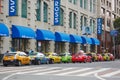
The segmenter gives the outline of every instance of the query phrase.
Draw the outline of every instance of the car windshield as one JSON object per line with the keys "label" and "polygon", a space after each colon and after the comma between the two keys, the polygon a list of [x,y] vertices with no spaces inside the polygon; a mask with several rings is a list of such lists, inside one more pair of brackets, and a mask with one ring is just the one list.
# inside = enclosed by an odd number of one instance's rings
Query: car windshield
{"label": "car windshield", "polygon": [[9,54],[4,54],[7,56],[13,56],[17,53],[7,53]]}
{"label": "car windshield", "polygon": [[37,52],[32,52],[34,53],[29,53],[29,55],[33,56],[37,55]]}

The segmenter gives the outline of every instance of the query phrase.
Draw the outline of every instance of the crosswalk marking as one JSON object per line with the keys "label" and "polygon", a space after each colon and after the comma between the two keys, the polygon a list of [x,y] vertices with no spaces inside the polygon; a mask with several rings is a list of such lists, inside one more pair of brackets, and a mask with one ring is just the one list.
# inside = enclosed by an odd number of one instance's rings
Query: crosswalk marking
{"label": "crosswalk marking", "polygon": [[32,68],[27,68],[17,69],[17,70],[13,68],[13,69],[6,71],[4,71],[0,72],[0,74],[9,73],[13,72],[11,73],[16,72],[20,72],[24,71],[33,70],[41,68],[42,67],[36,67]]}
{"label": "crosswalk marking", "polygon": [[69,70],[74,68],[64,68],[66,69],[61,69],[53,71],[45,72],[39,73],[34,74],[36,75],[40,75],[52,73],[57,72]]}
{"label": "crosswalk marking", "polygon": [[104,68],[102,69],[101,69],[89,72],[76,75],[77,76],[86,76],[92,74],[98,73],[104,71],[111,69],[109,68]]}
{"label": "crosswalk marking", "polygon": [[103,77],[110,77],[120,73],[120,70],[117,71],[115,71],[104,75],[100,75]]}
{"label": "crosswalk marking", "polygon": [[20,72],[19,74],[25,74],[29,73],[42,72],[52,70],[60,68],[61,67],[50,67],[52,68],[48,68],[44,69],[44,68],[37,70],[24,72]]}
{"label": "crosswalk marking", "polygon": [[99,76],[104,78],[107,77],[113,77],[111,76],[119,77],[120,69],[114,69],[113,71],[113,68],[91,68],[85,67],[87,68],[79,67],[57,67],[41,66],[26,66],[28,67],[23,66],[21,67],[10,67],[0,68],[0,74],[13,73],[21,74],[26,75],[48,75],[63,76],[83,76],[81,77],[90,76],[95,76],[93,75],[97,73],[98,75]]}
{"label": "crosswalk marking", "polygon": [[79,69],[72,71],[63,73],[57,74],[55,75],[66,75],[72,73],[80,72],[85,71],[92,69],[93,68],[85,68],[78,70]]}

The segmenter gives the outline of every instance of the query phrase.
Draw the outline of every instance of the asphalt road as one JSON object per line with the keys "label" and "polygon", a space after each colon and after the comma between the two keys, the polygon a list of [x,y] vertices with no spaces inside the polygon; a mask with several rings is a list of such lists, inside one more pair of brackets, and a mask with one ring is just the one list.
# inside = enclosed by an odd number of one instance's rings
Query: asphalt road
{"label": "asphalt road", "polygon": [[97,62],[89,63],[69,63],[53,64],[48,64],[38,65],[34,65],[16,66],[18,67],[13,66],[3,67],[5,66],[0,66],[0,80],[120,80],[120,60],[116,60],[116,61]]}

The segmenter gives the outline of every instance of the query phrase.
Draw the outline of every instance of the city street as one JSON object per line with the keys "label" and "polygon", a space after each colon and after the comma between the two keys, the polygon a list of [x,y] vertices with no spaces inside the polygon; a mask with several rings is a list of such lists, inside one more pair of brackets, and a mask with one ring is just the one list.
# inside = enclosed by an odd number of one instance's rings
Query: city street
{"label": "city street", "polygon": [[0,68],[0,80],[120,80],[120,60],[116,60],[114,61],[97,62],[87,63],[66,63],[54,64],[50,64],[34,65],[17,66],[11,66],[5,67],[1,65]]}

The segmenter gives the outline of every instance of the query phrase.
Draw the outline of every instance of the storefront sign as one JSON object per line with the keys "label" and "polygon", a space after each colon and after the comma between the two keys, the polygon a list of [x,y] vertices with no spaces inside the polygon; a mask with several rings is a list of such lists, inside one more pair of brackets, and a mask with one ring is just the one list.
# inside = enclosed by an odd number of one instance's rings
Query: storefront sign
{"label": "storefront sign", "polygon": [[9,16],[16,16],[17,14],[17,9],[16,11],[17,7],[17,0],[9,0]]}
{"label": "storefront sign", "polygon": [[54,0],[54,25],[60,25],[60,0]]}
{"label": "storefront sign", "polygon": [[100,35],[102,34],[102,18],[97,18],[97,34]]}

